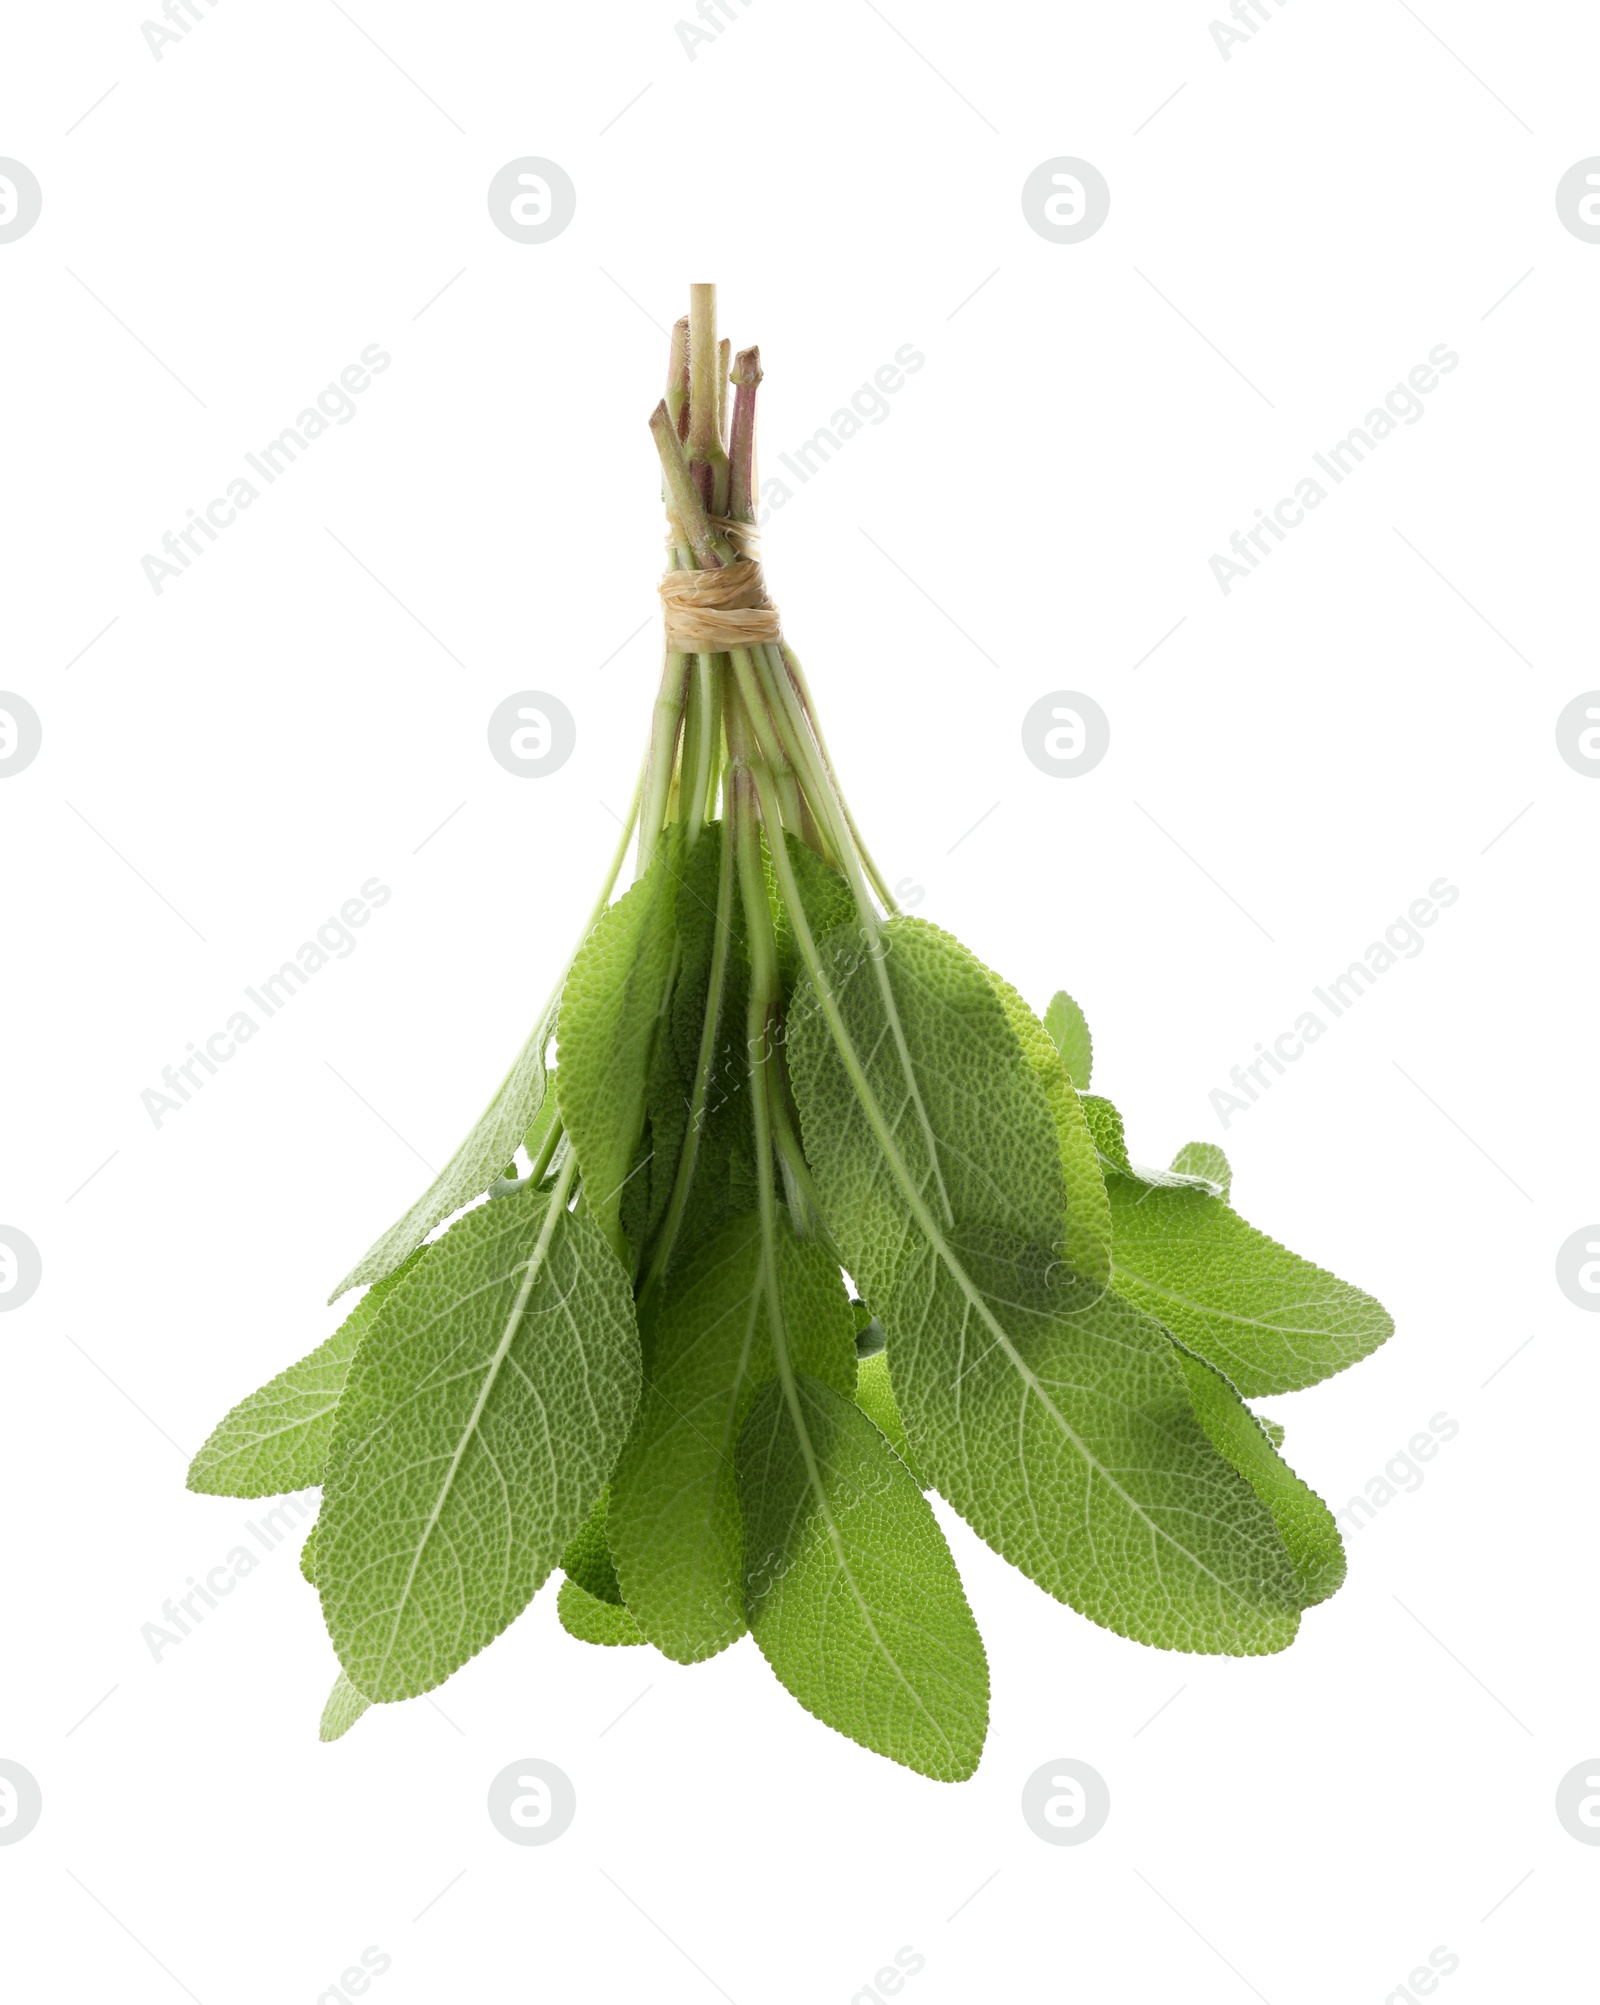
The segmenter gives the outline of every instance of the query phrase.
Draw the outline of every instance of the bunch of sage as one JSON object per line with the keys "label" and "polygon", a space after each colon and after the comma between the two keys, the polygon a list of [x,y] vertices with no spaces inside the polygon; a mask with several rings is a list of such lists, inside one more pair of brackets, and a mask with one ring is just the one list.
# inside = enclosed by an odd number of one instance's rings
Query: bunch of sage
{"label": "bunch of sage", "polygon": [[[493,1101],[437,1180],[339,1284],[366,1292],[328,1341],[231,1411],[193,1461],[192,1489],[247,1498],[321,1485],[323,1503],[304,1555],[341,1668],[321,1729],[333,1739],[369,1707],[429,1692],[511,1624],[559,1565],[561,1624],[585,1643],[652,1645],[680,1664],[707,1660],[750,1632],[780,1681],[815,1716],[863,1745],[936,1779],[964,1779],[978,1764],[989,1713],[985,1654],[929,1491],[1048,1593],[1121,1636],[1165,1649],[1246,1655],[1280,1651],[1345,1573],[1332,1514],[1279,1456],[1282,1432],[1245,1402],[1309,1385],[1371,1353],[1393,1327],[1376,1301],[1253,1230],[1234,1209],[1222,1150],[1192,1143],[1163,1171],[1134,1164],[1113,1102],[1092,1093],[1089,1029],[1064,992],[1038,1018],[1006,982],[935,925],[900,912],[844,800],[801,664],[784,640],[754,553],[756,352],[718,343],[713,288],[699,285],[673,339],[667,394],[651,419],[669,522],[665,664],[629,824],[583,940]],[[630,845],[634,882],[612,901]]]}

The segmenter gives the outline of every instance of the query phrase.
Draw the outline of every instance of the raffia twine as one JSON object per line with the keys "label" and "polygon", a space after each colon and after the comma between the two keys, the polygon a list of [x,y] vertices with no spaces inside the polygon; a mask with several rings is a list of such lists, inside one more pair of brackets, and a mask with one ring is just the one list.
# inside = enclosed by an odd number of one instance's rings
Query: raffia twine
{"label": "raffia twine", "polygon": [[759,538],[752,525],[714,517],[713,524],[741,553],[736,563],[711,570],[676,570],[665,573],[658,586],[664,609],[666,646],[670,652],[709,654],[778,641],[781,637],[780,613],[767,596],[762,568],[754,553]]}

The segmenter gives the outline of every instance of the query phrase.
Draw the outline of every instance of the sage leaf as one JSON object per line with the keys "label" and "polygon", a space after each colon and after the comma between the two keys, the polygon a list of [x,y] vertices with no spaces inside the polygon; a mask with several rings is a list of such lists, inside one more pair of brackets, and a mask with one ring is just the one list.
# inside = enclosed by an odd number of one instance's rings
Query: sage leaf
{"label": "sage leaf", "polygon": [[[819,940],[843,926],[856,927],[858,923],[854,900],[845,879],[793,833],[785,830],[784,843],[803,911],[814,938]],[[780,980],[785,992],[792,992],[802,978],[803,968],[793,920],[772,885],[772,896]]]}
{"label": "sage leaf", "polygon": [[[743,1543],[734,1457],[741,1422],[758,1391],[776,1372],[759,1218],[751,1214],[728,1222],[673,1279],[650,1322],[648,1359],[639,1415],[611,1483],[606,1532],[625,1603],[647,1637],[678,1663],[701,1662],[744,1634]],[[815,1242],[799,1240],[780,1214],[774,1258],[786,1340],[794,1365],[849,1396],[856,1385],[854,1319],[837,1265]]]}
{"label": "sage leaf", "polygon": [[676,843],[668,842],[642,878],[605,912],[578,952],[561,995],[561,1063],[556,1081],[561,1114],[582,1171],[587,1208],[608,1244],[631,1269],[632,1259],[620,1222],[623,1187],[633,1170],[644,1126],[653,1054],[671,989],[676,938],[674,916]]}
{"label": "sage leaf", "polygon": [[1215,1193],[1225,1201],[1231,1201],[1231,1166],[1224,1150],[1215,1143],[1196,1141],[1184,1145],[1175,1155],[1170,1166],[1172,1172],[1184,1177],[1200,1179],[1209,1184]]}
{"label": "sage leaf", "polygon": [[986,970],[1026,1061],[1044,1091],[1057,1131],[1066,1199],[1066,1229],[1061,1249],[1070,1267],[1081,1276],[1109,1284],[1112,1268],[1111,1218],[1095,1142],[1068,1071],[1055,1044],[1017,991],[991,970]]}
{"label": "sage leaf", "polygon": [[609,1491],[603,1489],[585,1523],[563,1551],[561,1565],[565,1574],[592,1598],[618,1606],[622,1605],[623,1598],[607,1542],[606,1531]]}
{"label": "sage leaf", "polygon": [[1158,1319],[1192,1350],[1220,1369],[1245,1398],[1299,1389],[1318,1382],[1372,1354],[1394,1330],[1390,1316],[1372,1297],[1283,1247],[1245,1222],[1224,1200],[1202,1189],[1153,1187],[1141,1179],[1112,1173],[1106,1180],[1113,1215],[1116,1289]]}
{"label": "sage leaf", "polygon": [[1165,1647],[1248,1655],[1276,1651],[1293,1639],[1300,1609],[1291,1566],[1270,1514],[1202,1432],[1165,1330],[1113,1294],[1070,1276],[1059,1257],[1067,1204],[1054,1115],[983,968],[945,935],[915,919],[889,925],[885,966],[941,1163],[933,1164],[887,1036],[874,973],[832,940],[829,978],[846,1034],[863,1067],[868,1104],[857,1092],[811,985],[790,1008],[790,1059],[805,1141],[833,1234],[864,1296],[884,1323],[895,1392],[918,1468],[988,1542],[1049,1592],[1116,1632]]}
{"label": "sage leaf", "polygon": [[674,906],[680,957],[664,1036],[658,1041],[649,1094],[651,1154],[648,1233],[652,1242],[650,1266],[666,1273],[679,1253],[709,1236],[736,1207],[731,1164],[751,1157],[744,1023],[749,973],[742,904],[735,894],[733,860],[725,823],[712,823],[683,861]]}
{"label": "sage leaf", "polygon": [[1059,1053],[1074,1087],[1079,1094],[1086,1093],[1091,1083],[1092,1060],[1092,1043],[1086,1019],[1079,1005],[1064,991],[1057,991],[1049,1003],[1043,1021],[1044,1027]]}
{"label": "sage leaf", "polygon": [[557,1596],[557,1614],[562,1627],[578,1641],[605,1647],[641,1646],[648,1641],[625,1606],[590,1594],[571,1576],[563,1580]]}
{"label": "sage leaf", "polygon": [[1270,1427],[1253,1414],[1221,1373],[1179,1345],[1176,1354],[1187,1378],[1196,1413],[1213,1445],[1250,1485],[1272,1514],[1293,1563],[1304,1607],[1309,1607],[1331,1596],[1344,1582],[1347,1562],[1336,1522],[1327,1504],[1279,1457],[1282,1429],[1274,1440]]}
{"label": "sage leaf", "polygon": [[1104,1170],[1118,1169],[1127,1174],[1133,1174],[1127,1152],[1123,1122],[1120,1112],[1110,1100],[1100,1095],[1084,1093],[1081,1097],[1082,1110],[1094,1141]]}
{"label": "sage leaf", "polygon": [[381,1307],[355,1357],[335,1426],[318,1529],[316,1579],[330,1633],[346,1673],[372,1700],[393,1701],[431,1689],[502,1631],[527,1604],[587,1517],[607,1479],[633,1418],[639,1383],[638,1341],[627,1279],[592,1220],[567,1211],[565,1178],[553,1193],[528,1189],[468,1213]]}
{"label": "sage leaf", "polygon": [[557,1003],[553,998],[476,1124],[423,1195],[381,1235],[331,1293],[330,1302],[355,1286],[378,1282],[398,1268],[437,1225],[487,1190],[509,1163],[541,1113],[547,1090],[546,1052],[556,1029]]}
{"label": "sage leaf", "polygon": [[336,1741],[349,1731],[369,1708],[371,1702],[350,1681],[347,1675],[341,1671],[325,1705],[320,1721],[319,1738],[325,1743]]}
{"label": "sage leaf", "polygon": [[[904,1427],[894,1395],[886,1352],[881,1350],[859,1359],[855,1395],[857,1402],[872,1420],[898,1455],[916,1475]],[[918,1477],[919,1487],[927,1488]]]}
{"label": "sage leaf", "polygon": [[922,1774],[944,1781],[964,1780],[977,1767],[988,1723],[988,1674],[984,1649],[941,1530],[911,1475],[863,1410],[832,1387],[802,1374],[788,1394],[775,1382],[761,1392],[741,1432],[738,1448],[739,1495],[746,1522],[746,1590],[752,1634],[779,1680],[807,1710],[845,1736]]}
{"label": "sage leaf", "polygon": [[234,1407],[212,1432],[189,1466],[187,1488],[199,1493],[254,1498],[298,1490],[321,1483],[336,1410],[357,1345],[385,1298],[425,1250],[420,1248],[400,1268],[372,1285],[337,1329],[323,1344]]}

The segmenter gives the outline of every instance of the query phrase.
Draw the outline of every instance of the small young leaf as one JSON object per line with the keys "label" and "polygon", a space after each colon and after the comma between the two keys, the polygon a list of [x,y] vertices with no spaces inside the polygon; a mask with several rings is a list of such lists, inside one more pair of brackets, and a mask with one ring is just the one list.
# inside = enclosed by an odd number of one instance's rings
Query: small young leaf
{"label": "small young leaf", "polygon": [[739,1494],[746,1521],[746,1591],[752,1634],[780,1680],[809,1712],[855,1741],[936,1780],[962,1780],[976,1769],[987,1728],[988,1676],[983,1647],[942,1532],[909,1472],[862,1410],[830,1386],[802,1375],[791,1402],[776,1382],[761,1392],[741,1432],[738,1449]]}
{"label": "small young leaf", "polygon": [[531,1599],[587,1516],[608,1477],[632,1420],[640,1382],[638,1343],[627,1279],[591,1219],[570,1213],[550,1193],[528,1189],[469,1212],[381,1307],[356,1355],[334,1427],[317,1542],[317,1583],[331,1636],[346,1671],[367,1696],[385,1702],[433,1688],[504,1629]]}
{"label": "small young leaf", "polygon": [[603,1489],[588,1518],[562,1554],[561,1565],[566,1575],[592,1598],[621,1607],[623,1598],[606,1538],[609,1491]]}
{"label": "small young leaf", "polygon": [[[638,1418],[611,1483],[606,1532],[626,1604],[651,1642],[677,1662],[698,1662],[726,1648],[744,1632],[741,1528],[733,1457],[740,1424],[758,1390],[775,1373],[759,1217],[745,1216],[731,1221],[674,1276],[651,1319],[646,1385]],[[852,1313],[837,1266],[815,1242],[801,1242],[781,1218],[775,1258],[789,1350],[797,1367],[851,1394],[857,1379]]]}
{"label": "small young leaf", "polygon": [[561,1584],[557,1598],[557,1613],[562,1627],[578,1641],[605,1647],[641,1646],[649,1641],[625,1606],[590,1594],[570,1575]]}
{"label": "small young leaf", "polygon": [[1016,990],[991,970],[984,969],[998,995],[1025,1058],[1044,1091],[1057,1129],[1066,1194],[1067,1232],[1062,1242],[1062,1253],[1075,1274],[1108,1284],[1112,1269],[1111,1221],[1096,1144],[1065,1064],[1050,1037]]}
{"label": "small young leaf", "polygon": [[1304,1606],[1310,1607],[1332,1595],[1344,1583],[1346,1560],[1337,1525],[1327,1505],[1277,1455],[1281,1439],[1273,1441],[1267,1427],[1245,1405],[1223,1375],[1200,1358],[1178,1346],[1177,1351],[1200,1422],[1219,1453],[1244,1477],[1272,1514],[1293,1562]]}
{"label": "small young leaf", "polygon": [[253,1498],[297,1490],[321,1483],[336,1410],[358,1342],[386,1297],[428,1249],[419,1248],[398,1269],[372,1285],[335,1332],[322,1345],[234,1407],[212,1433],[190,1464],[186,1487],[198,1493]]}
{"label": "small young leaf", "polygon": [[1224,1201],[1229,1201],[1231,1192],[1231,1167],[1227,1155],[1219,1145],[1210,1142],[1196,1141],[1184,1145],[1175,1155],[1170,1166],[1172,1172],[1182,1176],[1202,1179],[1211,1185]]}
{"label": "small young leaf", "polygon": [[994,1547],[1048,1591],[1115,1631],[1162,1647],[1253,1655],[1285,1648],[1298,1625],[1298,1596],[1290,1562],[1270,1515],[1201,1431],[1165,1330],[1095,1283],[1072,1283],[1060,1261],[1066,1202],[1055,1119],[984,970],[944,935],[919,921],[894,921],[884,962],[940,1160],[931,1163],[885,1027],[874,971],[830,940],[833,988],[846,1034],[863,1067],[871,1109],[854,1086],[814,992],[803,990],[790,1008],[790,1061],[808,1152],[836,1242],[887,1332],[896,1396],[919,1470]]}
{"label": "small young leaf", "polygon": [[316,1583],[315,1558],[317,1525],[313,1523],[303,1543],[299,1558],[299,1567],[304,1579],[315,1588]]}
{"label": "small young leaf", "polygon": [[1088,1091],[1091,1081],[1092,1059],[1092,1043],[1087,1023],[1080,1006],[1064,991],[1057,991],[1050,1001],[1043,1020],[1045,1028],[1060,1055],[1075,1089],[1080,1095]]}
{"label": "small young leaf", "polygon": [[320,1722],[319,1737],[325,1744],[338,1740],[361,1718],[371,1703],[350,1681],[347,1675],[341,1671],[327,1701]]}
{"label": "small young leaf", "polygon": [[668,842],[645,875],[604,914],[579,951],[561,995],[561,1060],[556,1081],[561,1113],[581,1168],[588,1211],[613,1250],[631,1267],[632,1259],[619,1222],[623,1187],[634,1167],[644,1124],[654,1050],[670,994],[676,941],[674,918],[676,844]]}
{"label": "small young leaf", "polygon": [[1284,1425],[1258,1413],[1254,1416],[1274,1447],[1281,1450],[1285,1439],[1285,1430]]}
{"label": "small young leaf", "polygon": [[881,1324],[866,1304],[857,1298],[853,1298],[850,1306],[855,1319],[856,1333],[856,1351],[858,1359],[866,1359],[881,1353],[885,1346],[886,1338]]}
{"label": "small young leaf", "polygon": [[1180,1341],[1221,1370],[1245,1398],[1304,1388],[1346,1368],[1376,1350],[1394,1330],[1391,1318],[1372,1297],[1291,1252],[1243,1221],[1225,1201],[1197,1188],[1154,1188],[1142,1180],[1114,1174],[1106,1178],[1114,1220],[1115,1288],[1165,1324]]}

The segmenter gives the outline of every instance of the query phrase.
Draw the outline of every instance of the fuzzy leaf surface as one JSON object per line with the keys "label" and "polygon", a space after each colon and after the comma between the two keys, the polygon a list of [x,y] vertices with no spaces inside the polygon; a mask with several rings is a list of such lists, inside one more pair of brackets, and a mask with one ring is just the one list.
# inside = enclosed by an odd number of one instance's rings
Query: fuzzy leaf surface
{"label": "fuzzy leaf surface", "polygon": [[468,1213],[382,1306],[354,1360],[334,1430],[317,1538],[317,1583],[331,1637],[347,1674],[372,1700],[398,1700],[432,1689],[503,1630],[527,1605],[595,1504],[631,1425],[640,1382],[638,1342],[628,1281],[592,1220],[553,1206],[550,1193],[528,1189]]}
{"label": "fuzzy leaf surface", "polygon": [[1068,1071],[1054,1042],[1018,992],[993,971],[986,969],[1025,1059],[1042,1088],[1056,1126],[1066,1198],[1066,1229],[1060,1249],[1076,1274],[1108,1285],[1112,1270],[1112,1239],[1111,1218],[1096,1145]]}
{"label": "fuzzy leaf surface", "polygon": [[675,956],[676,843],[668,842],[644,876],[607,909],[578,952],[562,992],[560,1065],[556,1081],[561,1113],[580,1164],[589,1211],[612,1250],[631,1264],[620,1221],[623,1188],[634,1168],[644,1126],[653,1058],[670,994]]}
{"label": "fuzzy leaf surface", "polygon": [[1328,1598],[1343,1584],[1347,1563],[1337,1526],[1329,1507],[1278,1455],[1282,1432],[1274,1442],[1268,1426],[1252,1413],[1221,1373],[1181,1347],[1177,1351],[1199,1419],[1216,1448],[1243,1477],[1271,1511],[1293,1562],[1304,1606],[1309,1607]]}
{"label": "fuzzy leaf surface", "polygon": [[439,1223],[486,1191],[508,1166],[541,1113],[549,1080],[544,1058],[556,1029],[556,1004],[550,1004],[476,1124],[423,1195],[381,1235],[331,1293],[334,1301],[351,1287],[378,1282],[395,1271]]}
{"label": "fuzzy leaf surface", "polygon": [[792,1405],[776,1382],[761,1392],[741,1432],[738,1449],[739,1494],[747,1525],[746,1586],[751,1632],[778,1678],[808,1711],[852,1740],[936,1780],[961,1781],[977,1767],[988,1723],[988,1673],[983,1647],[944,1537],[916,1482],[867,1415],[849,1398],[820,1381],[800,1376]]}
{"label": "fuzzy leaf surface", "polygon": [[1142,1179],[1112,1173],[1106,1179],[1113,1214],[1116,1289],[1162,1322],[1183,1344],[1220,1369],[1245,1398],[1299,1389],[1320,1381],[1370,1355],[1393,1333],[1392,1319],[1374,1298],[1283,1247],[1245,1222],[1224,1200],[1197,1188],[1152,1187]]}
{"label": "fuzzy leaf surface", "polygon": [[325,1705],[318,1730],[321,1742],[329,1743],[340,1739],[364,1714],[372,1703],[350,1681],[346,1674],[341,1671]]}
{"label": "fuzzy leaf surface", "polygon": [[[846,879],[794,833],[785,831],[785,846],[803,909],[814,937],[818,939],[856,921],[855,902]],[[773,885],[774,920],[780,980],[785,993],[791,992],[803,978],[803,967],[791,915]]]}
{"label": "fuzzy leaf surface", "polygon": [[623,1598],[607,1542],[608,1491],[602,1491],[585,1523],[563,1551],[560,1564],[568,1578],[574,1581],[592,1598],[618,1606],[622,1604]]}
{"label": "fuzzy leaf surface", "polygon": [[1182,1146],[1174,1156],[1170,1168],[1173,1173],[1192,1178],[1199,1178],[1210,1184],[1224,1201],[1231,1201],[1231,1166],[1225,1151],[1217,1144],[1196,1140]]}
{"label": "fuzzy leaf surface", "polygon": [[1067,1202],[1053,1111],[984,970],[954,942],[922,921],[888,925],[886,969],[939,1157],[936,1174],[891,1042],[873,971],[830,939],[831,985],[877,1115],[858,1094],[810,983],[791,1005],[789,1055],[807,1151],[844,1261],[886,1329],[896,1397],[918,1468],[996,1550],[1052,1594],[1114,1631],[1162,1647],[1246,1655],[1279,1650],[1293,1638],[1300,1610],[1290,1561],[1269,1512],[1205,1437],[1165,1330],[1112,1293],[1070,1277],[1060,1258]]}
{"label": "fuzzy leaf surface", "polygon": [[420,1249],[398,1269],[373,1285],[323,1344],[234,1407],[218,1425],[191,1462],[186,1487],[198,1493],[253,1498],[297,1490],[321,1483],[336,1410],[357,1345],[385,1298],[426,1249]]}
{"label": "fuzzy leaf surface", "polygon": [[881,1350],[859,1359],[855,1395],[857,1402],[883,1434],[890,1445],[916,1476],[904,1425],[894,1395],[886,1350]]}
{"label": "fuzzy leaf surface", "polygon": [[570,1576],[561,1583],[557,1598],[558,1619],[565,1630],[577,1640],[602,1647],[622,1647],[642,1645],[648,1641],[625,1606],[593,1596]]}
{"label": "fuzzy leaf surface", "polygon": [[1064,991],[1057,991],[1049,1003],[1043,1021],[1046,1030],[1060,1055],[1075,1089],[1080,1094],[1087,1092],[1091,1083],[1092,1061],[1092,1042],[1086,1019],[1079,1005]]}
{"label": "fuzzy leaf surface", "polygon": [[[627,1606],[651,1642],[678,1662],[698,1662],[726,1648],[744,1632],[743,1539],[734,1460],[740,1425],[760,1387],[775,1373],[760,1220],[750,1214],[730,1221],[673,1279],[651,1320],[646,1380],[639,1415],[611,1485],[606,1534]],[[795,1365],[849,1396],[857,1384],[854,1319],[838,1268],[815,1242],[801,1242],[780,1216],[775,1257],[786,1339]]]}
{"label": "fuzzy leaf surface", "polygon": [[[744,1022],[749,975],[742,903],[735,893],[731,857],[727,858],[728,884],[723,888],[725,824],[710,823],[682,862],[674,904],[680,958],[665,1028],[654,1055],[649,1093],[649,1203],[645,1233],[652,1241],[663,1227],[679,1175],[688,1176],[687,1194],[673,1247],[677,1258],[712,1233],[739,1204],[733,1187],[733,1164],[751,1156]],[[698,1122],[690,1118],[703,1063],[705,1067]],[[726,938],[718,957],[718,910],[725,916]]]}

